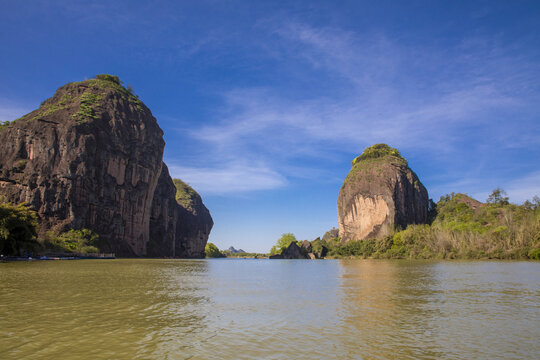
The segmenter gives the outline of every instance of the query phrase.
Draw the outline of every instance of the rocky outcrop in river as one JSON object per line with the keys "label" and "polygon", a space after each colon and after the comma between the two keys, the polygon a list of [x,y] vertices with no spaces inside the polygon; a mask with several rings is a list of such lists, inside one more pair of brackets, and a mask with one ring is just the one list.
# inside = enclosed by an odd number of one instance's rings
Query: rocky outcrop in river
{"label": "rocky outcrop in river", "polygon": [[68,84],[58,89],[53,97],[43,102],[38,109],[0,129],[0,198],[13,203],[28,202],[40,217],[40,234],[85,228],[92,230],[100,236],[99,249],[104,252],[114,252],[119,256],[154,256],[203,257],[205,244],[213,224],[210,214],[195,191],[187,195],[193,198],[190,206],[177,202],[177,190],[162,159],[164,147],[163,133],[149,109],[135,96],[121,85],[116,76],[100,75],[94,79]]}
{"label": "rocky outcrop in river", "polygon": [[426,223],[428,218],[428,193],[416,175],[408,166],[407,162],[398,151],[385,144],[377,144],[365,149],[362,155],[353,160],[351,170],[347,176],[340,190],[337,203],[339,227],[339,233],[342,242],[383,236],[389,233],[396,227],[404,228],[410,224]]}

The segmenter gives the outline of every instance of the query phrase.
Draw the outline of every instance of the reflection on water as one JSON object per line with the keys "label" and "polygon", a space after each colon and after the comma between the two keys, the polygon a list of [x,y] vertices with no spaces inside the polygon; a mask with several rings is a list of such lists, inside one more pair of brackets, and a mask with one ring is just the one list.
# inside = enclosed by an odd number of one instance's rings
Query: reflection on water
{"label": "reflection on water", "polygon": [[359,261],[345,260],[341,262],[343,272],[341,276],[344,293],[342,300],[343,305],[344,333],[350,336],[343,336],[343,342],[349,356],[353,359],[355,354],[361,354],[367,358],[443,358],[445,353],[429,340],[434,330],[429,322],[430,316],[436,316],[428,306],[435,296],[437,284],[433,276],[433,264],[425,263],[421,267],[407,262]]}
{"label": "reflection on water", "polygon": [[540,358],[540,263],[524,262],[444,262],[349,260],[345,261],[247,260],[216,259],[212,260],[108,260],[13,263],[0,264],[0,358],[127,359],[213,359],[261,359],[328,359],[387,359]]}

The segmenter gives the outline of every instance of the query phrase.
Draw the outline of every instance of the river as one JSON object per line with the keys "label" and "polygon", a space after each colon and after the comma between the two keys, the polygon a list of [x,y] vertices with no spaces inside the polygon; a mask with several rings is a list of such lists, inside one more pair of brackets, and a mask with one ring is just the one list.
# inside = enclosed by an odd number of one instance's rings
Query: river
{"label": "river", "polygon": [[301,260],[249,260],[239,259],[183,260],[121,259],[103,260],[14,262],[0,264],[0,358],[5,359],[433,359],[540,359],[540,262],[467,261]]}

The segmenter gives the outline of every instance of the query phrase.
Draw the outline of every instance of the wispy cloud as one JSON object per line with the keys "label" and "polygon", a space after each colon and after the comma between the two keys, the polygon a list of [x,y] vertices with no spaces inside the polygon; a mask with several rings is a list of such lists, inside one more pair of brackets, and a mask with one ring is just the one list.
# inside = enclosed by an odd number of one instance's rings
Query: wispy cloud
{"label": "wispy cloud", "polygon": [[287,181],[284,177],[275,171],[261,165],[240,163],[228,163],[217,167],[207,168],[196,168],[171,165],[169,169],[173,178],[180,178],[186,182],[196,187],[197,190],[205,194],[234,194],[262,190],[269,190],[279,188],[285,186]]}
{"label": "wispy cloud", "polygon": [[[540,196],[540,171],[536,171],[528,174],[522,177],[499,184],[498,186],[505,190],[511,202],[520,204],[526,200],[531,200],[534,195]],[[482,191],[474,194],[475,197],[483,200],[487,198],[491,192]]]}
{"label": "wispy cloud", "polygon": [[[223,93],[224,106],[215,113],[215,121],[190,132],[191,137],[205,144],[210,159],[216,156],[232,161],[241,158],[253,161],[263,159],[268,171],[282,174],[285,179],[295,175],[290,170],[293,159],[306,158],[331,160],[336,151],[355,153],[371,143],[386,142],[404,149],[424,149],[433,148],[450,153],[461,145],[465,137],[469,141],[493,146],[493,139],[497,139],[497,147],[515,147],[519,144],[539,145],[539,137],[530,135],[539,127],[530,114],[524,114],[539,99],[538,91],[533,91],[540,72],[538,66],[513,55],[512,49],[505,49],[492,39],[466,39],[453,47],[405,46],[388,39],[384,34],[358,34],[333,28],[317,28],[290,22],[267,28],[272,39],[262,47],[273,56],[279,55],[281,61],[294,65],[293,70],[303,71],[303,77],[323,78],[317,85],[332,91],[314,94],[308,89],[300,89],[292,96],[288,96],[286,87],[277,85],[254,88],[239,88]],[[508,119],[510,113],[522,115]],[[258,27],[271,26],[263,21]]]}

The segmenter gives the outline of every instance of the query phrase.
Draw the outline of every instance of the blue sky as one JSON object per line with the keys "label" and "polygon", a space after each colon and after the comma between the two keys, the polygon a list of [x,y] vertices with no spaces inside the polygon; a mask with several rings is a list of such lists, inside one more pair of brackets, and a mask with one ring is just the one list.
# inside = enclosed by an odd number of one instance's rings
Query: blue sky
{"label": "blue sky", "polygon": [[0,70],[0,120],[12,120],[34,109],[64,83],[90,78],[99,73],[115,74],[132,87],[151,110],[165,133],[166,146],[164,158],[174,176],[187,181],[201,194],[216,223],[209,240],[224,249],[231,245],[249,251],[268,251],[281,233],[292,232],[300,239],[313,239],[337,224],[336,200],[342,182],[350,168],[350,161],[367,146],[383,141],[399,149],[435,200],[449,192],[465,192],[483,201],[497,185],[505,189],[516,204],[540,194],[540,7],[539,1],[200,1],[4,1],[0,2]]}

